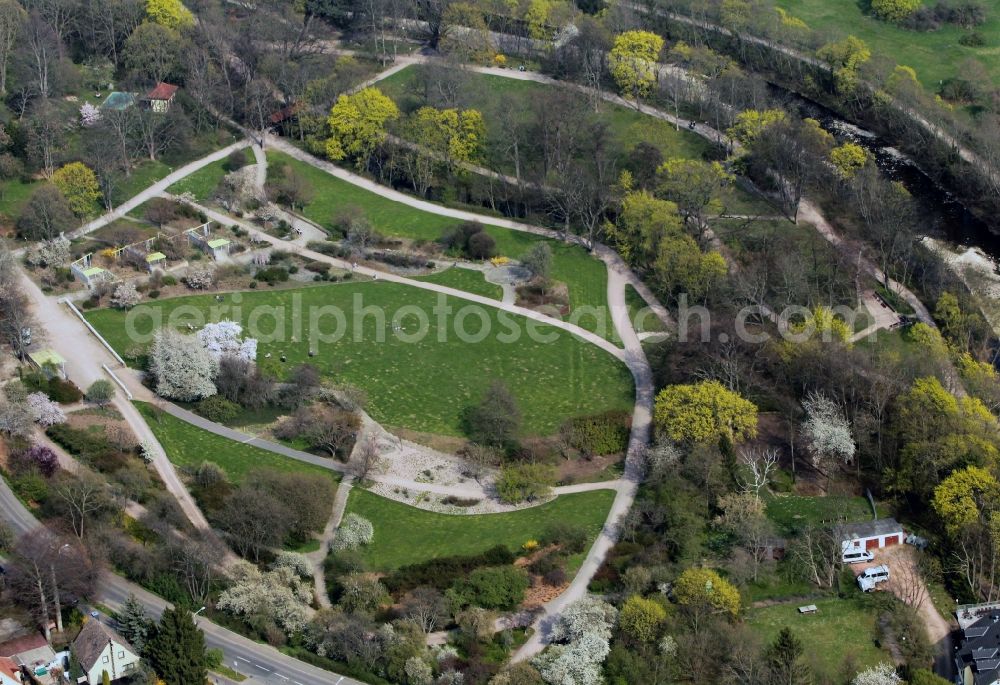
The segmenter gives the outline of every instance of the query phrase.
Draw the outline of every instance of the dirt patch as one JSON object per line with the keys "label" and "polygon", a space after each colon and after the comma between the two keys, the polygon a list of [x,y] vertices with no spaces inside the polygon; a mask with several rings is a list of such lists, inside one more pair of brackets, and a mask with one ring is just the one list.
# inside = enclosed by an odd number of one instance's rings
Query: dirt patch
{"label": "dirt patch", "polygon": [[[599,456],[588,459],[582,458],[567,460],[561,459],[557,466],[557,482],[566,485],[592,481],[600,474],[607,474],[612,467],[622,464],[624,460],[624,454]],[[609,474],[609,478],[614,477]]]}
{"label": "dirt patch", "polygon": [[402,428],[385,426],[386,430],[404,439],[432,449],[441,452],[453,454],[459,453],[467,445],[468,441],[463,438],[452,436],[446,436],[429,433],[425,433]]}

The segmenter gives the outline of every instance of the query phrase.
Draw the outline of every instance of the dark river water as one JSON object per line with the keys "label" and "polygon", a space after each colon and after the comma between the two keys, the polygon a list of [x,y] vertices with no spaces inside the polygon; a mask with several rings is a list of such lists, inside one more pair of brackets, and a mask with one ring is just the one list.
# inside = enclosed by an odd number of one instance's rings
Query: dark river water
{"label": "dark river water", "polygon": [[953,195],[922,171],[916,164],[877,135],[846,122],[826,107],[773,85],[772,94],[786,105],[798,109],[801,115],[814,118],[841,142],[850,141],[863,146],[872,153],[877,164],[887,176],[902,183],[920,205],[923,224],[922,233],[937,238],[942,238],[957,244],[978,247],[995,261],[1000,262],[1000,225],[994,226],[992,231],[989,225],[969,212]]}

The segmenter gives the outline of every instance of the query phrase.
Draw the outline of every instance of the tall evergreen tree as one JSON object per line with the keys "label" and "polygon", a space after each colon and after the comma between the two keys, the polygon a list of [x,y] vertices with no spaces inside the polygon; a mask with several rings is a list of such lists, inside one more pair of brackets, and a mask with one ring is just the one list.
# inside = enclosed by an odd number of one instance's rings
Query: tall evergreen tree
{"label": "tall evergreen tree", "polygon": [[768,682],[772,685],[810,685],[813,681],[809,667],[802,660],[804,650],[801,642],[788,627],[781,629],[774,641],[765,650],[765,657],[769,674]]}
{"label": "tall evergreen tree", "polygon": [[162,681],[167,685],[190,685],[204,683],[207,677],[207,664],[204,635],[195,625],[191,613],[183,607],[165,610],[155,631],[147,643],[145,656]]}
{"label": "tall evergreen tree", "polygon": [[122,607],[121,611],[117,612],[114,617],[118,631],[127,641],[141,653],[144,649],[148,638],[154,627],[153,623],[146,611],[134,594],[130,594]]}

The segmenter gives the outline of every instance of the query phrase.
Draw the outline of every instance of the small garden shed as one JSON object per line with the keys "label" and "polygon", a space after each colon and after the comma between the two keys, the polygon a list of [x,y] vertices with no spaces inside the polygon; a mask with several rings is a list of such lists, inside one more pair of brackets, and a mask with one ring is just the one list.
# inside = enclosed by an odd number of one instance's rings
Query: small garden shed
{"label": "small garden shed", "polygon": [[52,349],[46,348],[27,354],[30,361],[47,377],[57,376],[66,379],[65,367],[66,361],[62,356]]}

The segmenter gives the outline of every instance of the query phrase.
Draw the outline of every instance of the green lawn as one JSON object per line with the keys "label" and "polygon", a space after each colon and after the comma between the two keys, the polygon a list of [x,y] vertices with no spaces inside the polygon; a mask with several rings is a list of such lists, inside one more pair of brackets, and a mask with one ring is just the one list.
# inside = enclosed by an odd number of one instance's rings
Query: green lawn
{"label": "green lawn", "polygon": [[192,193],[198,202],[204,202],[210,199],[215,190],[227,172],[225,166],[227,160],[224,158],[203,167],[197,171],[168,187],[168,192],[178,195],[188,192]]}
{"label": "green lawn", "polygon": [[[519,402],[526,435],[552,434],[567,417],[617,408],[628,409],[633,405],[633,382],[626,366],[600,348],[543,325],[526,327],[523,318],[499,314],[495,309],[443,297],[443,303],[454,311],[439,317],[438,294],[384,281],[331,284],[284,290],[258,290],[225,295],[220,303],[213,294],[146,302],[127,315],[119,310],[105,309],[88,312],[86,317],[119,352],[126,352],[154,329],[154,315],[185,330],[192,316],[196,328],[204,321],[225,318],[240,319],[259,338],[258,363],[280,375],[298,363],[311,362],[330,379],[363,387],[369,394],[368,410],[384,424],[437,434],[461,435],[461,416],[468,407],[478,402],[493,379],[503,379]],[[340,339],[317,343],[317,356],[308,357],[310,310],[330,304],[345,314],[343,327],[332,313],[316,319],[319,331],[332,335],[340,327]],[[427,315],[427,334],[414,343],[400,340],[416,334],[420,327],[414,307]],[[399,334],[392,330],[392,319],[398,314],[403,315]],[[476,343],[483,321],[489,321],[489,333]],[[456,332],[463,308],[467,314],[461,324],[466,342]],[[556,335],[553,342],[546,342],[531,331]],[[281,321],[284,335],[273,336],[275,319]],[[125,319],[134,323],[131,337]],[[295,310],[302,312],[297,329]],[[287,364],[277,361],[287,354]]]}
{"label": "green lawn", "polygon": [[502,286],[487,282],[482,272],[456,267],[451,267],[441,272],[425,276],[418,277],[414,280],[430,282],[498,300],[502,298]]}
{"label": "green lawn", "polygon": [[234,483],[239,483],[248,472],[257,468],[266,468],[280,471],[299,472],[339,480],[339,476],[333,471],[285,457],[268,451],[219,436],[162,412],[157,412],[153,406],[142,402],[135,402],[136,406],[163,447],[172,464],[181,468],[192,468],[205,461],[211,461],[219,465]]}
{"label": "green lawn", "polygon": [[[608,126],[614,151],[619,160],[619,166],[626,160],[628,151],[638,142],[646,142],[659,148],[664,157],[702,158],[713,146],[699,136],[683,130],[678,131],[670,123],[649,117],[632,109],[602,102],[599,112],[593,115]],[[487,154],[494,156],[503,171],[512,172],[514,166],[496,151],[502,138],[500,109],[511,102],[523,103],[522,119],[526,121],[530,119],[530,103],[544,93],[553,90],[550,85],[486,74],[464,73],[458,92],[459,106],[476,108],[482,112],[487,130]],[[408,67],[379,82],[378,87],[395,100],[403,111],[411,111],[426,103],[421,85],[423,67],[418,65]],[[583,95],[579,95],[582,109],[592,113],[589,103]]]}
{"label": "green lawn", "polygon": [[41,184],[37,181],[25,183],[18,178],[0,183],[0,213],[14,223],[19,216],[34,190]]}
{"label": "green lawn", "polygon": [[798,602],[780,604],[749,610],[746,621],[753,631],[763,642],[772,642],[782,628],[788,627],[807,647],[804,658],[823,682],[840,681],[845,660],[850,659],[855,672],[883,661],[891,661],[889,654],[875,645],[877,636],[876,614],[870,598],[858,594],[847,599],[811,600],[818,608],[818,613],[807,615],[798,614]]}
{"label": "green lawn", "polygon": [[[269,164],[287,164],[310,181],[315,191],[314,198],[302,211],[305,216],[322,226],[330,227],[334,216],[343,207],[353,205],[361,207],[375,228],[384,235],[417,240],[432,241],[440,239],[447,231],[460,223],[456,220],[421,211],[365,190],[279,152],[268,151]],[[579,246],[548,240],[553,252],[551,277],[568,285],[571,308],[595,307],[606,314],[607,275],[605,266]],[[496,241],[499,254],[516,258],[528,251],[534,244],[547,239],[526,233],[487,225],[485,229]],[[607,315],[602,322],[592,315],[585,315],[576,322],[582,327],[610,339],[613,335],[613,327]]]}
{"label": "green lawn", "polygon": [[154,161],[146,160],[136,168],[132,170],[129,176],[119,174],[112,194],[113,202],[117,205],[122,203],[133,197],[146,188],[166,177],[171,171],[170,167],[161,160]]}
{"label": "green lawn", "polygon": [[[783,534],[791,534],[810,524],[819,525],[837,521],[850,522],[859,522],[873,519],[871,506],[865,497],[836,496],[834,495],[822,497],[790,495],[768,497],[766,504],[767,515],[775,524]],[[879,515],[888,515],[881,511]]]}
{"label": "green lawn", "polygon": [[362,549],[363,556],[374,569],[387,570],[443,556],[476,554],[501,543],[516,551],[528,540],[537,539],[545,533],[549,525],[557,521],[583,525],[589,530],[592,540],[600,532],[615,495],[610,489],[562,496],[544,505],[503,514],[449,515],[426,511],[355,488],[349,496],[347,512],[361,515],[373,523],[375,532],[374,543]]}
{"label": "green lawn", "polygon": [[905,29],[877,19],[862,9],[865,4],[854,0],[775,0],[777,4],[803,20],[814,30],[837,36],[852,34],[864,40],[875,54],[914,68],[920,80],[929,91],[936,92],[940,80],[962,76],[965,72],[964,63],[970,59],[977,59],[992,78],[994,84],[1000,82],[1000,13],[995,2],[984,3],[988,8],[987,22],[976,29],[985,38],[985,46],[976,48],[959,45],[959,39],[966,31],[958,26],[947,24],[937,31],[921,32]]}

